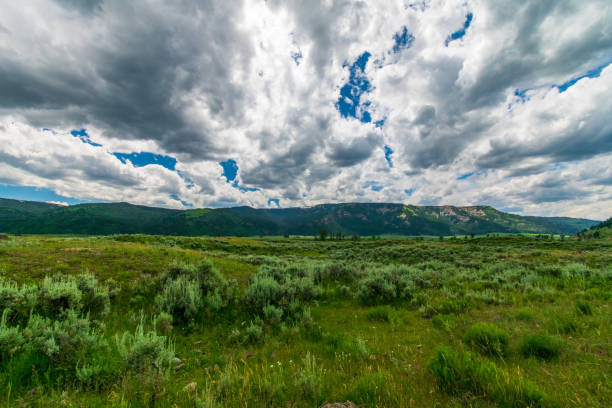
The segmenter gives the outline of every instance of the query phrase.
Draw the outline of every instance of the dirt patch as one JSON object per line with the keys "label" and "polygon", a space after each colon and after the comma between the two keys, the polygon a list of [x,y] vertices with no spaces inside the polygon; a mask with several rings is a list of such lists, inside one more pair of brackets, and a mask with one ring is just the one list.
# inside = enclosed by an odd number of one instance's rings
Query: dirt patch
{"label": "dirt patch", "polygon": [[0,233],[0,241],[4,240],[8,240],[10,239],[8,235]]}
{"label": "dirt patch", "polygon": [[320,407],[323,408],[359,408],[357,405],[350,401],[349,401],[342,403],[338,402],[334,403],[329,403],[322,406]]}

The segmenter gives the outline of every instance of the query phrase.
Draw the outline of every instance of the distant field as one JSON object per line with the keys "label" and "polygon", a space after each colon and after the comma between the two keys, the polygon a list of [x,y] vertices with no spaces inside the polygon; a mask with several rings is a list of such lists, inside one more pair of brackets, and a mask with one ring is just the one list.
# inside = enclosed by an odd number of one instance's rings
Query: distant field
{"label": "distant field", "polygon": [[361,407],[609,407],[612,400],[612,240],[603,233],[600,239],[537,235],[519,235],[431,238],[379,237],[356,240],[316,241],[311,237],[211,238],[136,235],[94,236],[10,236],[0,242],[0,391],[0,406],[177,407],[319,407],[329,403],[350,401]]}

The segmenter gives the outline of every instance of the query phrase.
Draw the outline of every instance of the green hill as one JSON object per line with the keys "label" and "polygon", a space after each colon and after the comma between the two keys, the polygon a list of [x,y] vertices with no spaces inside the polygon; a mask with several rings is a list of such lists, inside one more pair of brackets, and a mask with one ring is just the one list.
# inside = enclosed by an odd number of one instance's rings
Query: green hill
{"label": "green hill", "polygon": [[0,199],[0,232],[12,233],[51,234],[99,234],[136,233],[192,236],[197,235],[228,235],[243,236],[293,234],[298,235],[315,235],[322,228],[335,233],[367,235],[393,234],[404,235],[436,235],[502,233],[536,233],[571,234],[596,225],[596,220],[552,217],[526,217],[502,212],[488,206],[455,207],[451,206],[420,206],[380,203],[360,203],[326,204],[303,208],[271,209],[256,209],[249,207],[210,209],[178,210],[141,206],[124,203],[102,203],[68,206],[4,199]]}
{"label": "green hill", "polygon": [[612,238],[612,217],[596,225],[591,226],[589,229],[584,229],[577,234],[582,237],[589,238]]}

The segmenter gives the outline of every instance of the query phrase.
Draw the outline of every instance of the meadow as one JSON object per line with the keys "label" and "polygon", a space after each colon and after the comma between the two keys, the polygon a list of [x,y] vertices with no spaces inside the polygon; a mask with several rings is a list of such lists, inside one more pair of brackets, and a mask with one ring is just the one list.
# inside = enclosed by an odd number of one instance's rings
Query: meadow
{"label": "meadow", "polygon": [[37,236],[8,236],[0,244],[0,406],[177,407],[318,407],[348,401],[360,407],[610,407],[612,400],[612,240],[543,235],[407,238],[375,237],[319,241],[311,237],[213,238],[130,235],[98,236]]}

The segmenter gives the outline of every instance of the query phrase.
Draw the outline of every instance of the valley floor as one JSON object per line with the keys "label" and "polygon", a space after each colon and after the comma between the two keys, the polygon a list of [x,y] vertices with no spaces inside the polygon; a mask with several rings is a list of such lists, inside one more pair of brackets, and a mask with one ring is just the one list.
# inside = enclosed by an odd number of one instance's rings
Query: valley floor
{"label": "valley floor", "polygon": [[460,239],[365,239],[321,242],[305,238],[208,238],[126,235],[101,237],[55,236],[11,236],[0,242],[0,396],[0,406],[225,407],[319,407],[329,403],[350,401],[360,407],[577,407],[609,407],[612,403],[612,240],[541,236],[488,236]]}

